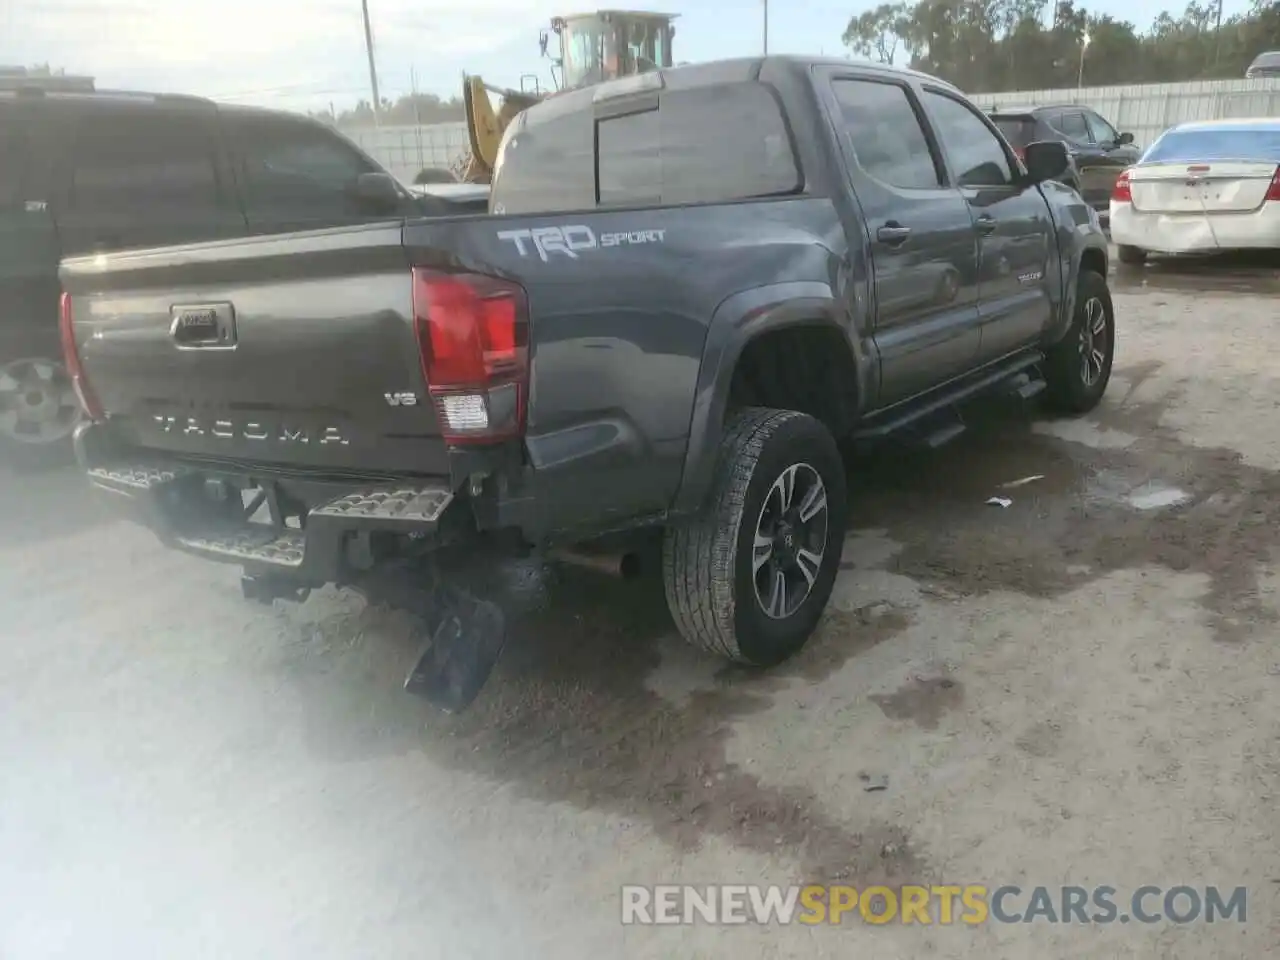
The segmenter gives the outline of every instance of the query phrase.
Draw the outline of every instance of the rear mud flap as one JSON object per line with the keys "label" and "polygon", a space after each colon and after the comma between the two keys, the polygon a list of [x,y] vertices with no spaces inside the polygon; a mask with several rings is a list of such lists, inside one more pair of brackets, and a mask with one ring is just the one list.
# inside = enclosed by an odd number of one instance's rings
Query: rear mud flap
{"label": "rear mud flap", "polygon": [[439,622],[403,685],[407,691],[424,697],[435,706],[448,713],[459,713],[473,702],[488,679],[505,645],[505,617],[497,604],[475,598],[461,591],[445,587],[436,592],[436,601],[442,605]]}

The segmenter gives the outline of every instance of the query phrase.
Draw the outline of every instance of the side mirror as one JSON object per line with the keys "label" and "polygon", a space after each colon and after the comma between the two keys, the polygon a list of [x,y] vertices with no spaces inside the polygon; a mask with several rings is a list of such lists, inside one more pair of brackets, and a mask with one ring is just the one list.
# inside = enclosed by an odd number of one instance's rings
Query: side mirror
{"label": "side mirror", "polygon": [[1060,141],[1040,141],[1027,144],[1024,153],[1024,160],[1030,182],[1037,183],[1059,179],[1069,168],[1069,158],[1066,145]]}
{"label": "side mirror", "polygon": [[363,208],[371,212],[380,214],[385,213],[389,214],[397,212],[401,207],[404,197],[402,190],[396,180],[389,174],[382,172],[372,172],[359,175],[352,185],[350,192],[354,200]]}
{"label": "side mirror", "polygon": [[1118,135],[1117,142],[1118,145],[1126,145],[1134,143],[1134,137],[1132,133],[1128,132],[1123,132]]}

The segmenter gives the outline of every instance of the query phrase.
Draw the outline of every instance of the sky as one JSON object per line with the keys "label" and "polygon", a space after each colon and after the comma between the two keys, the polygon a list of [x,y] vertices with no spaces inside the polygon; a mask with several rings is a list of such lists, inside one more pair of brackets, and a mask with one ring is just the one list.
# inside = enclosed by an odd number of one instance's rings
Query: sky
{"label": "sky", "polygon": [[[97,87],[188,93],[285,109],[343,109],[370,95],[360,0],[0,0],[0,65],[44,63],[97,77]],[[370,0],[380,92],[393,99],[413,89],[449,96],[459,93],[462,72],[478,73],[492,84],[517,87],[522,74],[534,73],[549,87],[548,61],[539,58],[538,35],[553,15],[595,9],[589,0]],[[677,62],[756,54],[762,49],[763,0],[612,0],[617,6],[680,13],[673,45]],[[838,55],[843,52],[840,37],[851,16],[876,5],[876,0],[771,0],[768,41],[772,52]],[[1185,4],[1176,0],[1086,0],[1081,5],[1096,13],[1109,13],[1145,29],[1163,9],[1179,14]],[[1224,0],[1227,15],[1247,7],[1246,0]]]}

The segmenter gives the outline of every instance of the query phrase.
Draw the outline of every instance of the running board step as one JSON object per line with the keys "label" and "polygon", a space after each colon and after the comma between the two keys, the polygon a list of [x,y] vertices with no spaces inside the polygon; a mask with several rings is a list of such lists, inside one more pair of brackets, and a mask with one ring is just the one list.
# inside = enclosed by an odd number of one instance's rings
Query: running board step
{"label": "running board step", "polygon": [[956,421],[943,426],[923,437],[923,445],[931,449],[936,449],[950,442],[965,432],[967,428],[963,422]]}
{"label": "running board step", "polygon": [[260,531],[241,527],[223,532],[209,532],[199,535],[180,535],[174,538],[177,545],[191,552],[222,561],[263,564],[292,569],[301,568],[305,556],[306,536],[301,530],[278,530],[267,527]]}

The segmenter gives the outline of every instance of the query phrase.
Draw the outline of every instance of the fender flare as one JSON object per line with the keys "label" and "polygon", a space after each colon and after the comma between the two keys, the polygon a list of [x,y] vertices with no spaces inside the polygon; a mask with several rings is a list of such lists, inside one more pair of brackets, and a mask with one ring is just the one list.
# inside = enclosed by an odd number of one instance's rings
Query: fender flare
{"label": "fender flare", "polygon": [[1075,234],[1077,241],[1072,243],[1064,284],[1063,294],[1061,300],[1061,312],[1054,327],[1046,339],[1049,346],[1059,342],[1070,330],[1075,313],[1076,297],[1080,275],[1087,255],[1101,260],[1103,278],[1108,280],[1109,252],[1105,238],[1091,234]]}
{"label": "fender flare", "polygon": [[787,327],[821,325],[838,331],[847,342],[857,375],[859,410],[864,408],[868,373],[843,320],[843,308],[827,283],[817,282],[787,282],[758,287],[732,295],[718,306],[709,325],[697,380],[681,482],[670,512],[677,515],[694,514],[701,506],[713,482],[716,459],[720,445],[734,368],[747,344],[762,334]]}

